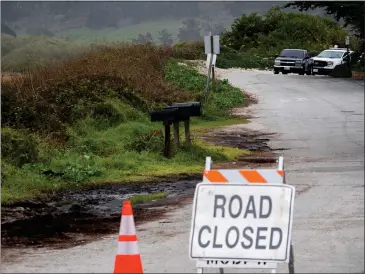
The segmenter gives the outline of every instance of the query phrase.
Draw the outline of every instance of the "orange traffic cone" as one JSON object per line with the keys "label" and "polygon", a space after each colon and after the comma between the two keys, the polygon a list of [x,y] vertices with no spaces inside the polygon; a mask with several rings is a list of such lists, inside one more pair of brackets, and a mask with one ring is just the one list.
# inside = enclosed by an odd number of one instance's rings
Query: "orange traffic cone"
{"label": "orange traffic cone", "polygon": [[114,268],[114,273],[143,273],[141,258],[138,247],[137,240],[136,232],[133,214],[131,202],[129,201],[124,201],[122,211],[122,216],[119,235],[118,240],[118,252],[116,256]]}

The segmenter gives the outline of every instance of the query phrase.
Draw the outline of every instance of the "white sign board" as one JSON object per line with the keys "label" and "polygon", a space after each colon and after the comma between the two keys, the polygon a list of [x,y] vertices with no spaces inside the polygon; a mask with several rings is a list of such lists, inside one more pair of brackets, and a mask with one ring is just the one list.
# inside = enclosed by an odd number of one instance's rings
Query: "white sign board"
{"label": "white sign board", "polygon": [[[208,53],[206,63],[206,68],[209,68],[209,66],[212,54]],[[212,66],[215,67],[217,56],[216,54],[213,54]]]}
{"label": "white sign board", "polygon": [[213,51],[212,53],[211,44],[211,36],[204,36],[205,52],[205,54],[213,53],[215,54],[219,54],[220,52],[220,46],[219,39],[219,35],[214,35],[213,38]]}
{"label": "white sign board", "polygon": [[190,240],[190,259],[207,260],[257,260],[271,262],[289,262],[289,258],[295,188],[289,185],[251,184],[223,184],[201,183],[196,186],[194,201]]}
{"label": "white sign board", "polygon": [[350,43],[350,41],[349,36],[346,36],[346,38],[345,43],[347,47]]}
{"label": "white sign board", "polygon": [[258,264],[258,262],[257,261],[235,260],[197,260],[195,265],[199,268],[243,268],[258,269],[256,268],[265,269],[276,269],[277,267],[277,263],[270,262],[266,262]]}

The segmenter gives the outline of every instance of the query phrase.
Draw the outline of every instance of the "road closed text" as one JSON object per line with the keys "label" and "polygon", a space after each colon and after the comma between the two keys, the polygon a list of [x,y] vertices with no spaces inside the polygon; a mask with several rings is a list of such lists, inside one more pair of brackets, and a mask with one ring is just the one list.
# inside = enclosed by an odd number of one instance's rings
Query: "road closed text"
{"label": "road closed text", "polygon": [[[278,249],[282,242],[283,233],[281,227],[268,227],[270,226],[252,227],[248,222],[246,227],[231,226],[227,229],[220,228],[216,226],[203,225],[198,232],[198,243],[200,247],[205,248],[209,247],[214,248],[234,248],[238,246],[244,249],[248,249],[252,248],[259,249]],[[241,197],[238,195],[233,195],[228,199],[222,195],[214,195],[214,206],[212,209],[212,218],[223,218],[228,217],[234,219],[240,218],[245,219],[249,218],[258,219],[267,219],[270,217],[272,210],[272,199],[268,196],[264,196],[256,197],[252,196],[246,197]],[[218,240],[218,234],[225,236],[223,237],[219,237],[221,241]]]}
{"label": "road closed text", "polygon": [[201,184],[197,187],[193,215],[190,250],[191,258],[204,259],[235,259],[239,260],[254,259],[277,261],[283,261],[287,260],[291,227],[292,210],[294,187],[286,185],[228,185]]}

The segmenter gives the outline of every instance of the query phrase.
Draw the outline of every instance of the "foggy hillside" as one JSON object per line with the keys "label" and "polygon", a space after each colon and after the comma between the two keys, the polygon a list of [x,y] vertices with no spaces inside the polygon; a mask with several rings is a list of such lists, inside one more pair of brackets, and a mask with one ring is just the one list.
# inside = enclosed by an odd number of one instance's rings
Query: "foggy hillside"
{"label": "foggy hillside", "polygon": [[[212,31],[218,33],[230,26],[234,19],[244,13],[248,14],[253,12],[264,13],[274,5],[284,6],[286,2],[165,2],[106,2],[102,1],[98,2],[66,1],[62,2],[20,1],[1,1],[1,22],[4,26],[8,26],[18,35],[36,35],[57,36],[71,40],[97,38],[113,40],[154,39],[165,28],[165,34],[172,35],[172,40],[183,40],[185,37],[177,38],[177,33],[186,19],[193,18],[197,22],[190,22],[192,27],[197,27],[198,23],[200,35]],[[323,15],[320,11],[310,12],[310,14]]]}

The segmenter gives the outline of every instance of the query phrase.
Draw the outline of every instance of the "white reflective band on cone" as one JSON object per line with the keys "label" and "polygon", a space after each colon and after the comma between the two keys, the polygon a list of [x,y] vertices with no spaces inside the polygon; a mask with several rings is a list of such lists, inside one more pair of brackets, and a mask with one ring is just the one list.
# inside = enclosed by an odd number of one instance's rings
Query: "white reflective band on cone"
{"label": "white reflective band on cone", "polygon": [[139,255],[139,251],[137,242],[135,241],[133,242],[118,242],[118,255]]}
{"label": "white reflective band on cone", "polygon": [[133,215],[130,215],[126,216],[122,216],[122,220],[120,226],[120,231],[119,235],[136,235],[136,231],[134,221]]}

